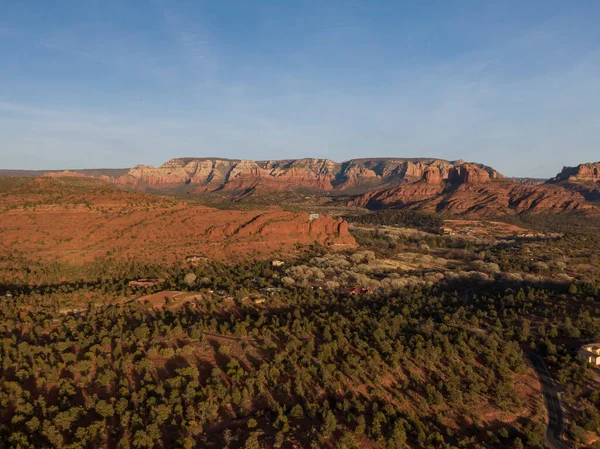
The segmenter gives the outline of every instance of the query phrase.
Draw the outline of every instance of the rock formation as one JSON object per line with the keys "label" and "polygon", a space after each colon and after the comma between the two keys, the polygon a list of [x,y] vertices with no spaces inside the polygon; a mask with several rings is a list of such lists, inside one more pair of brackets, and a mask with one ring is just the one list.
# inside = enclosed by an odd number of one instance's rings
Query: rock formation
{"label": "rock formation", "polygon": [[485,183],[490,180],[490,176],[488,172],[482,169],[477,167],[473,164],[468,164],[466,163],[456,167],[451,168],[448,175],[448,179],[451,183],[461,185],[477,185]]}
{"label": "rock formation", "polygon": [[157,261],[184,262],[187,256],[201,254],[219,259],[238,260],[246,256],[265,258],[275,253],[295,253],[297,245],[310,245],[317,242],[332,248],[350,248],[357,245],[344,220],[321,214],[317,219],[307,213],[286,211],[276,208],[265,210],[220,210],[186,203],[166,196],[126,191],[96,179],[41,177],[33,179],[22,186],[0,192],[0,228],[11,230],[0,234],[0,258],[10,253],[15,244],[33,259],[66,261],[78,264],[106,256],[108,251],[120,258],[153,263]]}
{"label": "rock formation", "polygon": [[[565,169],[546,184],[514,182],[506,179],[492,168],[477,163],[426,158],[381,158],[355,159],[340,163],[325,159],[305,159],[260,161],[211,158],[175,158],[158,167],[140,165],[117,175],[97,174],[93,176],[130,190],[174,190],[190,193],[204,193],[219,192],[236,201],[256,196],[268,199],[273,192],[283,191],[304,196],[305,191],[333,198],[343,195],[342,203],[372,208],[400,207],[457,213],[496,215],[525,212],[596,211],[595,207],[586,201],[600,201],[600,163],[589,163]],[[51,173],[46,176],[91,176],[78,171],[68,171],[61,173]]]}
{"label": "rock formation", "polygon": [[[364,192],[373,188],[393,184],[400,181],[410,183],[420,180],[427,174],[428,182],[435,183],[439,180],[447,179],[450,175],[464,161],[447,161],[438,159],[416,158],[412,159],[390,158],[357,159],[339,163],[325,159],[272,160],[265,161],[233,160],[214,158],[175,158],[158,167],[139,165],[129,170],[125,175],[115,176],[100,175],[100,179],[137,190],[167,190],[187,187],[197,193],[214,191],[235,192],[249,191],[253,192],[306,189],[317,191],[352,191],[352,193]],[[502,177],[496,171],[483,165],[471,164],[474,170],[485,172],[492,178]],[[74,176],[75,171],[60,173],[54,173],[50,176]]]}
{"label": "rock formation", "polygon": [[442,181],[442,176],[438,167],[429,167],[424,170],[423,176],[423,180],[428,184],[435,185],[439,185]]}
{"label": "rock formation", "polygon": [[547,184],[551,184],[558,185],[570,191],[580,193],[587,201],[600,202],[600,162],[594,163],[587,163],[581,164],[575,167],[564,167],[560,173],[555,177],[547,181]]}
{"label": "rock formation", "polygon": [[375,190],[356,197],[348,204],[376,209],[387,208],[401,208],[418,209],[456,214],[466,213],[491,216],[525,212],[544,213],[553,213],[565,211],[591,211],[596,209],[591,205],[586,203],[582,195],[557,186],[520,184],[506,179],[491,179],[489,172],[471,164],[466,163],[450,169],[448,178],[445,182],[438,179],[433,168],[426,171],[422,180],[411,184],[399,183],[392,187]]}
{"label": "rock formation", "polygon": [[593,163],[587,163],[581,164],[575,167],[564,167],[560,173],[554,178],[548,181],[550,183],[555,183],[563,181],[580,182],[591,182],[595,183],[600,182],[600,162]]}

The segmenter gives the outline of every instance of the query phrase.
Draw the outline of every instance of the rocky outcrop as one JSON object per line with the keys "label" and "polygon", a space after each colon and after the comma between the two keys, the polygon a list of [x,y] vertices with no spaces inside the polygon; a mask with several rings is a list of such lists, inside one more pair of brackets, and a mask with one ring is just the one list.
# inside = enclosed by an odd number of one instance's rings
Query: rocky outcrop
{"label": "rocky outcrop", "polygon": [[490,176],[487,171],[478,167],[473,164],[468,164],[466,163],[456,167],[451,168],[449,172],[448,179],[451,183],[461,185],[477,185],[486,183],[490,180]]}
{"label": "rocky outcrop", "polygon": [[442,212],[454,214],[497,215],[513,214],[525,212],[540,213],[554,213],[566,211],[595,211],[595,207],[585,202],[585,198],[581,195],[558,186],[522,184],[504,179],[493,179],[487,171],[471,164],[466,163],[452,168],[446,181],[439,181],[434,170],[428,169],[422,180],[411,184],[399,183],[394,186],[365,193],[354,198],[349,204],[375,209],[390,208],[403,208]]}
{"label": "rocky outcrop", "polygon": [[429,167],[427,168],[426,168],[423,175],[423,179],[427,184],[434,185],[439,185],[442,181],[442,176],[439,169],[436,167]]}
{"label": "rocky outcrop", "polygon": [[67,170],[63,170],[63,171],[45,173],[44,176],[49,177],[59,178],[60,177],[73,177],[84,178],[88,177],[84,174],[79,172]]}
{"label": "rocky outcrop", "polygon": [[109,252],[120,258],[153,263],[157,261],[181,264],[190,256],[199,255],[230,261],[246,257],[267,258],[274,254],[282,255],[296,253],[298,245],[311,245],[317,242],[326,246],[342,249],[357,246],[344,220],[327,215],[311,216],[307,213],[286,211],[276,208],[265,210],[219,210],[175,200],[166,196],[120,190],[97,179],[51,178],[40,177],[0,194],[0,204],[4,204],[0,219],[0,228],[6,229],[10,225],[10,232],[0,233],[0,258],[10,253],[15,245],[35,260],[52,260],[77,264],[102,258]]}
{"label": "rocky outcrop", "polygon": [[586,201],[595,202],[600,202],[600,161],[593,163],[587,163],[581,164],[575,167],[564,167],[560,173],[558,173],[556,177],[552,178],[545,183],[558,185],[572,192],[576,192],[584,197]]}
{"label": "rocky outcrop", "polygon": [[[461,214],[498,215],[526,212],[547,213],[566,211],[597,211],[598,209],[585,201],[600,201],[600,163],[582,164],[577,167],[567,168],[546,184],[522,183],[507,180],[492,168],[477,163],[426,158],[381,158],[355,159],[340,163],[325,159],[305,159],[260,161],[211,158],[175,158],[158,167],[140,165],[119,176],[110,176],[103,173],[95,176],[121,186],[136,190],[174,190],[201,193],[218,192],[229,195],[234,202],[256,195],[267,199],[272,192],[289,191],[298,197],[308,191],[317,195],[330,196],[330,192],[340,193],[344,204],[373,208],[412,208]],[[67,171],[46,176],[83,176],[80,171]],[[318,227],[318,221],[309,226]],[[332,193],[330,199],[339,196]]]}
{"label": "rocky outcrop", "polygon": [[[426,177],[427,181],[434,184],[449,177],[452,172],[464,162],[424,158],[387,158],[355,159],[340,163],[325,159],[268,160],[269,161],[233,160],[214,158],[175,158],[158,167],[139,165],[131,169],[124,175],[114,177],[102,175],[101,178],[115,184],[139,190],[169,190],[187,187],[196,193],[216,191],[251,194],[270,191],[308,189],[316,191],[350,191],[354,193],[364,192],[370,189],[400,182],[413,183]],[[490,167],[472,163],[473,168],[489,174],[491,178],[502,177]],[[63,175],[72,177],[72,171]]]}
{"label": "rocky outcrop", "polygon": [[579,182],[591,182],[596,183],[600,182],[600,162],[593,163],[587,163],[581,164],[575,167],[564,167],[560,173],[554,178],[548,181],[550,183],[557,183],[562,181]]}

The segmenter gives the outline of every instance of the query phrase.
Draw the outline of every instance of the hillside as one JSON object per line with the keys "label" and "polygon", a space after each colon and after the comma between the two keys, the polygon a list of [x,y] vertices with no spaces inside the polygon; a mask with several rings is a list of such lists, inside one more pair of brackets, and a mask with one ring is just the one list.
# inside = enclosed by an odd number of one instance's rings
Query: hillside
{"label": "hillside", "polygon": [[600,201],[600,162],[594,163],[587,163],[581,164],[575,167],[564,167],[560,173],[555,177],[547,181],[548,184],[558,185],[568,190],[580,193],[587,201],[597,202]]}
{"label": "hillside", "polygon": [[435,169],[426,170],[421,180],[410,184],[399,183],[392,187],[375,190],[358,196],[351,200],[349,204],[373,209],[392,208],[403,208],[459,214],[466,213],[480,215],[508,215],[526,212],[538,213],[581,212],[596,212],[595,206],[589,205],[581,194],[567,190],[559,186],[525,184],[503,179],[492,179],[487,171],[471,164],[464,164],[450,170],[448,177],[445,181]]}
{"label": "hillside", "polygon": [[307,213],[286,212],[274,207],[269,210],[226,211],[209,208],[155,195],[124,191],[100,180],[83,178],[48,179],[5,178],[0,187],[0,255],[4,262],[21,259],[72,264],[90,263],[98,259],[131,259],[139,262],[171,264],[178,261],[184,262],[187,256],[204,255],[217,259],[238,260],[246,256],[264,258],[274,254],[293,252],[298,244],[309,245],[315,242],[342,247],[354,247],[354,239],[349,235],[345,221],[324,215],[310,221]]}
{"label": "hillside", "polygon": [[581,182],[600,182],[600,162],[593,163],[584,163],[574,167],[563,167],[562,171],[548,182],[553,183],[564,181]]}
{"label": "hillside", "polygon": [[[65,172],[64,170],[22,170],[0,169],[0,177],[37,177],[45,175],[60,174],[64,176],[65,173],[69,173],[69,171]],[[70,172],[91,177],[99,177],[103,176],[112,177],[118,177],[124,175],[128,172],[128,169],[115,169],[106,168],[102,169],[78,169]]]}

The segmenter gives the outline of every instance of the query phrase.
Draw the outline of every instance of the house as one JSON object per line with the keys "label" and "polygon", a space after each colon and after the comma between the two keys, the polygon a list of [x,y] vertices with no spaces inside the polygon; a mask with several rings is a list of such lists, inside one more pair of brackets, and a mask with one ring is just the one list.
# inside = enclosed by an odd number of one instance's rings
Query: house
{"label": "house", "polygon": [[310,213],[309,216],[309,220],[312,221],[319,218],[320,216],[320,214],[316,213]]}
{"label": "house", "polygon": [[281,267],[285,265],[285,262],[280,260],[273,260],[272,262],[272,266],[275,267]]}
{"label": "house", "polygon": [[600,343],[593,343],[586,345],[582,346],[578,352],[579,356],[586,361],[591,364],[595,366],[600,366]]}
{"label": "house", "polygon": [[262,297],[258,298],[253,299],[253,302],[256,304],[262,304],[266,302],[266,299]]}

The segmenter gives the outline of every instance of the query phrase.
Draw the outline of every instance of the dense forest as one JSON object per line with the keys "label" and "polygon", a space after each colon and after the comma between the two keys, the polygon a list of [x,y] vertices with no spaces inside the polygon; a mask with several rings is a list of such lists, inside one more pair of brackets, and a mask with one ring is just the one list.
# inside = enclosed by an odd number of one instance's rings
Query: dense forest
{"label": "dense forest", "polygon": [[398,209],[388,209],[360,215],[349,215],[343,216],[348,222],[362,225],[391,226],[413,228],[429,232],[438,233],[444,222],[443,217],[439,214],[417,211]]}
{"label": "dense forest", "polygon": [[[470,317],[462,307],[460,298],[417,291],[395,298],[360,299],[326,294],[309,289],[293,289],[286,293],[291,307],[267,313],[241,308],[227,317],[211,310],[215,305],[201,301],[178,311],[150,311],[141,303],[95,307],[61,317],[59,294],[53,302],[34,293],[2,306],[2,384],[0,400],[4,409],[2,439],[7,447],[97,447],[116,444],[120,447],[153,447],[160,439],[165,447],[204,445],[257,447],[259,439],[278,448],[293,438],[312,446],[339,439],[341,447],[355,447],[362,438],[368,438],[386,447],[403,447],[410,439],[420,444],[477,446],[477,439],[456,435],[442,424],[445,419],[458,417],[457,412],[471,414],[473,437],[482,432],[470,407],[489,404],[507,411],[519,405],[519,398],[510,393],[513,375],[524,368],[518,345],[503,340],[500,335],[481,336],[469,330]],[[537,441],[533,429],[504,429],[505,438]],[[226,275],[262,275],[261,270],[239,267]],[[214,333],[231,337],[223,342],[206,337]],[[211,277],[212,284],[219,285],[219,269]],[[471,365],[476,360],[486,360],[486,364]]]}

